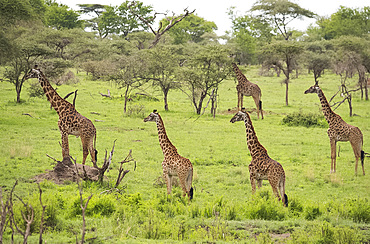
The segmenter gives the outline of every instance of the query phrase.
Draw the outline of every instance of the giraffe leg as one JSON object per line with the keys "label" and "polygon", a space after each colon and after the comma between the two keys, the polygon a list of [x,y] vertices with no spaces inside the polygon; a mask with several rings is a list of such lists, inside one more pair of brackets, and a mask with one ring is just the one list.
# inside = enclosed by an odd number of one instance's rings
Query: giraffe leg
{"label": "giraffe leg", "polygon": [[250,179],[252,189],[252,193],[253,195],[256,191],[256,178],[255,180],[254,175],[253,177],[251,174]]}
{"label": "giraffe leg", "polygon": [[89,153],[88,146],[88,140],[84,137],[86,136],[81,135],[81,139],[83,150],[83,159],[82,164],[84,165],[86,161],[86,159]]}
{"label": "giraffe leg", "polygon": [[189,192],[190,188],[189,191],[186,186],[186,179],[187,175],[183,174],[178,174],[179,179],[181,188],[182,188],[183,192],[183,196],[184,198],[187,194],[189,197]]}
{"label": "giraffe leg", "polygon": [[94,147],[94,136],[93,136],[89,138],[88,149],[92,159],[93,164],[96,164],[97,160],[96,155],[96,151]]}
{"label": "giraffe leg", "polygon": [[242,104],[241,106],[242,101],[241,103],[242,98],[242,94],[239,92],[237,93],[238,97],[238,106],[237,104],[238,110],[241,110],[242,106],[241,108]]}
{"label": "giraffe leg", "polygon": [[243,95],[244,94],[240,93],[240,111],[243,107]]}
{"label": "giraffe leg", "polygon": [[253,99],[255,103],[257,111],[257,117],[259,120],[259,116],[260,112],[261,112],[262,118],[263,120],[263,116],[261,111],[260,108],[260,101],[259,97],[254,96]]}
{"label": "giraffe leg", "polygon": [[168,173],[164,172],[163,175],[164,178],[166,183],[167,189],[167,193],[168,195],[171,194],[172,186],[172,175],[171,177]]}
{"label": "giraffe leg", "polygon": [[268,178],[270,184],[272,188],[273,192],[275,195],[279,200],[280,201],[281,199],[279,194],[278,185],[278,179],[275,179],[275,177],[271,175]]}
{"label": "giraffe leg", "polygon": [[62,153],[63,159],[69,157],[69,150],[68,133],[63,131],[61,132],[62,146]]}
{"label": "giraffe leg", "polygon": [[[355,155],[356,160],[355,169],[355,173],[357,176],[358,162],[361,157],[361,152],[362,150],[361,146],[362,142],[358,142],[350,141],[352,147]],[[364,171],[364,167],[362,163],[363,173],[365,175]]]}
{"label": "giraffe leg", "polygon": [[331,169],[330,173],[335,173],[336,171],[336,143],[335,139],[330,139],[331,149]]}
{"label": "giraffe leg", "polygon": [[258,189],[259,188],[263,187],[262,186],[262,180],[257,180]]}

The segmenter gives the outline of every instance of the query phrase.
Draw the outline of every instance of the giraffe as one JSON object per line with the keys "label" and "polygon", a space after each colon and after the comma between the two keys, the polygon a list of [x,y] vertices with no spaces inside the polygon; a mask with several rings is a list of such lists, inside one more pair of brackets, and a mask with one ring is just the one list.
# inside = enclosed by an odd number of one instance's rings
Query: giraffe
{"label": "giraffe", "polygon": [[261,90],[258,85],[253,83],[248,80],[235,63],[232,63],[233,69],[236,75],[236,77],[238,81],[238,85],[236,87],[238,98],[238,110],[240,110],[243,106],[243,96],[252,96],[257,108],[257,116],[259,119],[259,113],[261,113],[262,120],[263,118],[262,103],[261,99],[262,93],[261,95]]}
{"label": "giraffe", "polygon": [[167,136],[163,121],[159,113],[155,109],[148,117],[144,119],[144,122],[156,122],[157,126],[159,141],[162,150],[164,155],[164,159],[162,163],[163,174],[167,187],[167,193],[171,195],[171,191],[173,180],[173,176],[178,176],[182,190],[183,190],[183,196],[188,195],[190,201],[193,197],[193,189],[192,185],[193,173],[193,168],[192,164],[189,159],[186,158],[179,155],[175,146],[171,142]]}
{"label": "giraffe", "polygon": [[323,113],[329,125],[329,129],[327,131],[330,140],[331,150],[331,168],[330,173],[336,173],[336,145],[338,141],[350,141],[352,147],[355,155],[356,160],[355,169],[355,173],[357,176],[358,160],[360,157],[361,159],[363,174],[365,176],[364,165],[364,160],[365,154],[362,149],[363,143],[363,136],[361,130],[357,127],[348,124],[337,114],[333,112],[322,90],[318,85],[318,81],[314,85],[304,92],[305,94],[312,93],[317,93],[321,104]]}
{"label": "giraffe", "polygon": [[95,127],[91,121],[87,118],[78,113],[74,106],[70,103],[61,97],[50,84],[46,77],[36,65],[26,76],[26,79],[34,78],[38,78],[39,82],[42,87],[45,94],[48,100],[59,115],[58,126],[61,133],[62,143],[62,153],[63,159],[69,157],[69,148],[68,135],[74,135],[78,137],[80,136],[83,148],[83,163],[84,165],[88,154],[90,153],[94,166],[96,165],[97,150],[95,149],[96,139],[96,131]]}
{"label": "giraffe", "polygon": [[285,173],[283,168],[281,164],[274,160],[270,158],[268,154],[266,149],[261,145],[257,137],[253,127],[251,119],[248,113],[247,113],[243,107],[242,110],[237,112],[229,122],[234,123],[237,121],[244,121],[246,129],[247,143],[248,148],[250,152],[252,159],[251,163],[249,165],[250,178],[252,189],[252,193],[254,194],[256,190],[256,182],[257,182],[259,189],[262,185],[262,180],[268,180],[276,197],[280,200],[282,199],[284,206],[288,206],[288,198],[285,192]]}

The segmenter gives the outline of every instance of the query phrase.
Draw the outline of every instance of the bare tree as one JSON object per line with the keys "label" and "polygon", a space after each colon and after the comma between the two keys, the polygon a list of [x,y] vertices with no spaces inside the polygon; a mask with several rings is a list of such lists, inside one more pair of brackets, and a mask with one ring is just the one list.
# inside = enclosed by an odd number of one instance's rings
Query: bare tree
{"label": "bare tree", "polygon": [[[166,32],[179,22],[181,21],[188,16],[194,13],[196,11],[194,10],[190,12],[187,8],[185,9],[183,14],[177,16],[176,17],[174,12],[171,17],[166,14],[168,13],[158,13],[156,12],[152,18],[148,20],[142,16],[138,15],[137,13],[132,10],[138,3],[136,1],[132,1],[132,3],[127,7],[131,10],[132,14],[139,18],[143,23],[145,23],[150,30],[155,36],[155,37],[151,44],[150,43],[149,49],[152,48],[157,45],[164,33]],[[157,30],[154,29],[151,23],[153,22],[158,14],[163,14],[168,22],[168,23],[164,28],[162,23],[161,21]]]}

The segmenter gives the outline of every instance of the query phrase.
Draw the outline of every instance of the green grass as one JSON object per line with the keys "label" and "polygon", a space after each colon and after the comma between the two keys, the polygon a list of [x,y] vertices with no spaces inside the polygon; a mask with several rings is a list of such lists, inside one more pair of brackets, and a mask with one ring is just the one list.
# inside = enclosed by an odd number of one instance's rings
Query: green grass
{"label": "green grass", "polygon": [[[73,85],[65,85],[58,87],[59,94],[63,95],[78,89],[76,107],[79,112],[93,121],[97,129],[98,164],[103,161],[105,150],[111,151],[113,141],[117,139],[112,168],[103,186],[93,183],[84,183],[85,197],[93,193],[87,217],[87,238],[96,238],[93,242],[144,242],[205,241],[267,243],[274,241],[297,243],[349,243],[370,242],[370,215],[369,160],[365,158],[365,176],[354,174],[355,159],[349,142],[339,143],[341,156],[337,158],[337,174],[330,174],[330,146],[325,127],[288,126],[283,124],[283,118],[294,113],[322,115],[318,97],[314,94],[303,94],[306,89],[313,84],[313,77],[303,74],[289,85],[289,106],[285,106],[285,86],[281,85],[282,78],[259,76],[257,67],[243,68],[248,78],[259,85],[262,91],[263,109],[266,113],[264,120],[257,120],[256,112],[251,114],[255,130],[260,141],[271,157],[282,164],[286,173],[286,190],[291,206],[286,209],[274,198],[268,182],[264,181],[262,189],[252,197],[248,168],[251,158],[246,145],[245,128],[242,122],[233,124],[229,122],[234,113],[227,111],[236,107],[237,99],[234,80],[227,80],[220,86],[218,112],[214,120],[208,110],[199,119],[186,95],[178,91],[170,91],[169,96],[169,112],[164,111],[161,93],[147,88],[148,93],[159,99],[133,98],[128,107],[135,111],[143,107],[143,112],[129,116],[123,114],[123,91],[108,82],[91,80],[83,73],[77,73],[80,83]],[[15,193],[39,208],[37,187],[31,178],[53,168],[54,162],[46,154],[61,160],[60,135],[57,125],[58,117],[45,98],[29,98],[27,92],[28,83],[21,94],[22,104],[15,103],[16,94],[11,84],[2,82],[0,86],[0,168],[0,183],[3,188],[9,189],[17,178],[19,182]],[[144,123],[142,119],[154,109],[158,109],[164,121],[168,136],[181,155],[190,159],[194,166],[194,180],[195,194],[193,202],[189,205],[181,196],[181,189],[175,186],[172,196],[167,198],[165,186],[155,184],[161,175],[163,155],[158,140],[155,123]],[[44,235],[45,240],[52,243],[74,242],[75,238],[73,232],[80,235],[82,219],[75,204],[79,197],[77,185],[72,183],[59,186],[45,181],[42,186],[49,216],[47,229]],[[347,122],[360,128],[364,136],[364,150],[369,152],[370,118],[369,101],[360,100],[360,93],[353,95],[354,117],[349,117],[348,105],[344,104],[335,111]],[[136,172],[131,165],[124,165],[130,171],[123,180],[124,194],[100,194],[116,181],[118,162],[124,159],[130,149],[137,163]],[[328,99],[337,91],[339,83],[338,77],[327,71],[320,84]],[[82,161],[82,149],[80,139],[70,136],[70,155]],[[246,97],[243,102],[248,111],[254,108],[253,99]],[[38,241],[38,221],[30,238],[30,243]],[[109,88],[114,98],[103,98],[98,92],[106,93]],[[9,240],[10,232],[8,228],[4,239]],[[21,115],[27,112],[34,117]],[[18,234],[17,241],[22,239]]]}

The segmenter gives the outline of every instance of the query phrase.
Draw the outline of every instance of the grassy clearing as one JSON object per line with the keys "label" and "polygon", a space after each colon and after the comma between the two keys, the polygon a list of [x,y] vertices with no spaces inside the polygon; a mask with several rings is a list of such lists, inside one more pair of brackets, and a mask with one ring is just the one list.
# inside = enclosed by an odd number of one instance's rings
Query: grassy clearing
{"label": "grassy clearing", "polygon": [[[57,91],[62,95],[78,89],[76,107],[79,112],[94,121],[97,131],[98,164],[104,157],[104,151],[111,149],[113,141],[117,139],[112,170],[108,174],[108,179],[103,186],[88,182],[83,185],[86,196],[94,194],[87,212],[87,238],[95,238],[93,242],[142,242],[205,241],[267,243],[273,242],[310,243],[357,243],[370,241],[369,160],[365,158],[365,176],[353,174],[355,160],[350,143],[340,143],[340,155],[337,159],[337,174],[330,174],[330,147],[325,125],[312,127],[283,125],[283,118],[294,113],[321,115],[319,99],[315,94],[302,94],[313,83],[311,76],[303,74],[289,85],[290,105],[284,106],[285,87],[280,84],[281,77],[260,77],[256,66],[243,69],[248,78],[259,85],[262,91],[263,108],[266,113],[265,120],[257,120],[256,112],[251,115],[258,138],[268,151],[270,156],[282,164],[286,173],[286,191],[291,205],[286,209],[273,197],[269,183],[265,181],[262,189],[252,196],[247,165],[251,159],[245,140],[245,128],[243,123],[230,124],[230,120],[237,103],[235,80],[227,80],[220,86],[218,114],[214,120],[207,112],[198,119],[187,96],[177,90],[169,93],[169,112],[164,112],[161,94],[148,88],[147,92],[160,100],[134,96],[129,105],[130,116],[123,115],[123,92],[108,82],[92,81],[82,73],[77,74],[79,84],[59,86]],[[2,82],[0,92],[0,136],[2,145],[0,149],[0,184],[8,190],[17,178],[20,182],[15,192],[39,209],[37,186],[32,181],[32,177],[52,168],[55,163],[46,154],[61,160],[60,135],[57,125],[58,117],[45,98],[28,98],[27,87],[23,90],[21,104],[15,104],[15,92],[11,84]],[[47,229],[44,237],[48,242],[57,243],[73,242],[80,231],[82,221],[77,203],[78,197],[77,186],[73,183],[60,186],[45,181],[42,186],[47,207]],[[195,199],[189,206],[181,196],[181,190],[176,186],[172,196],[167,197],[165,187],[160,181],[163,156],[158,141],[156,125],[142,121],[153,109],[158,109],[164,121],[168,135],[180,154],[190,159],[194,166]],[[364,150],[369,152],[370,118],[369,102],[361,100],[359,92],[353,96],[354,113],[359,116],[349,117],[348,107],[343,105],[335,111],[347,122],[359,127],[364,135]],[[135,172],[130,164],[126,166],[130,171],[124,179],[125,194],[100,194],[116,180],[118,163],[126,156],[130,148],[138,165]],[[336,76],[328,72],[319,82],[328,99],[337,91],[339,82]],[[70,153],[79,161],[83,160],[80,140],[70,136]],[[245,107],[250,110],[255,107],[252,98],[244,98]],[[106,93],[109,88],[114,98],[103,98],[98,92]],[[33,232],[38,233],[39,217],[35,221]],[[38,238],[35,233],[29,241],[36,242]],[[10,231],[5,237],[10,239]]]}

